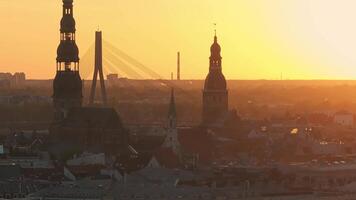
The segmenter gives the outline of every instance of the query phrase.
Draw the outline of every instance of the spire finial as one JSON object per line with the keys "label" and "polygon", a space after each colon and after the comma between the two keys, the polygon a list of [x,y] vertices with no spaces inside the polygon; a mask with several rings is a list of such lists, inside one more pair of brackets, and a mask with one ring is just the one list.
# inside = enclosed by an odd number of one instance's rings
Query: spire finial
{"label": "spire finial", "polygon": [[217,32],[216,28],[217,24],[215,23],[213,23],[214,27],[214,41],[216,44],[217,40]]}

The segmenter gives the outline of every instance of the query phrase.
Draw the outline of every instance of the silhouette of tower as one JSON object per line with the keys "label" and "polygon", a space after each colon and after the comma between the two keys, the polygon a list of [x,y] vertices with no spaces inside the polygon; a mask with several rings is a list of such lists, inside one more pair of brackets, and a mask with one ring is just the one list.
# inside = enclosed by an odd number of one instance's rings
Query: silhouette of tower
{"label": "silhouette of tower", "polygon": [[178,52],[177,55],[177,80],[180,80],[180,52]]}
{"label": "silhouette of tower", "polygon": [[174,94],[174,90],[172,87],[171,91],[171,95],[169,107],[168,116],[168,126],[166,127],[171,128],[176,128],[176,118],[177,116],[176,111],[175,98]]}
{"label": "silhouette of tower", "polygon": [[75,34],[76,30],[75,25],[75,21],[73,17],[73,0],[63,0],[63,16],[60,23],[60,43],[57,49],[56,68],[56,74],[55,78],[53,82],[53,101],[55,109],[55,119],[60,120],[66,117],[66,114],[70,108],[75,107],[81,107],[82,103],[82,81],[80,77],[79,70],[79,51],[75,41],[77,36]]}
{"label": "silhouette of tower", "polygon": [[214,42],[211,46],[210,51],[211,52],[210,61],[209,72],[206,78],[203,93],[203,106],[202,121],[203,125],[212,125],[218,123],[220,118],[221,119],[227,115],[228,109],[228,94],[226,81],[224,76],[222,72],[222,61],[221,63],[222,58],[220,54],[221,48],[217,41],[216,31],[215,30]]}
{"label": "silhouette of tower", "polygon": [[171,148],[177,155],[179,152],[179,147],[180,145],[178,140],[177,121],[177,117],[175,101],[174,93],[174,89],[172,88],[171,92],[171,96],[170,101],[168,113],[167,128],[167,135],[163,145],[165,147]]}
{"label": "silhouette of tower", "polygon": [[96,87],[97,77],[99,73],[100,84],[101,88],[101,93],[103,105],[107,105],[107,98],[105,84],[103,73],[102,62],[102,33],[101,31],[97,31],[96,33],[95,42],[95,62],[94,73],[92,83],[91,92],[89,102],[90,105],[93,105],[96,91]]}

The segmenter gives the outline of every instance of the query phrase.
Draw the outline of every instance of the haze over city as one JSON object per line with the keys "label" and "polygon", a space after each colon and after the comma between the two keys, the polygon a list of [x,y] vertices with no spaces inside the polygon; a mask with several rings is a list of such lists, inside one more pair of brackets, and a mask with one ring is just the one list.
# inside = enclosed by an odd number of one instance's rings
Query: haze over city
{"label": "haze over city", "polygon": [[[154,70],[164,78],[169,78],[171,72],[175,70],[176,51],[180,51],[182,55],[182,78],[187,79],[204,79],[207,72],[207,55],[215,22],[220,43],[224,45],[223,53],[224,73],[227,79],[280,79],[281,73],[285,79],[355,79],[356,54],[355,1],[351,0],[312,0],[285,1],[281,0],[231,0],[217,1],[213,0],[199,1],[182,0],[178,1],[155,0],[151,1],[137,0],[129,1],[107,0],[98,2],[97,0],[78,0],[74,3],[77,26],[78,45],[81,57],[94,42],[93,32],[99,28],[104,31],[105,40],[109,41],[117,47]],[[0,0],[0,22],[3,28],[0,34],[0,42],[1,70],[10,72],[25,71],[29,79],[52,79],[55,73],[53,69],[56,52],[58,33],[56,28],[62,11],[56,9],[61,1],[40,0],[35,2],[15,0]],[[93,66],[81,66],[86,69]]]}
{"label": "haze over city", "polygon": [[226,200],[345,200],[356,199],[356,22],[356,2],[349,0],[134,0],[127,1],[114,0],[0,0],[0,23],[2,27],[0,34],[0,199],[27,200],[53,199],[70,200],[74,199],[93,200]]}

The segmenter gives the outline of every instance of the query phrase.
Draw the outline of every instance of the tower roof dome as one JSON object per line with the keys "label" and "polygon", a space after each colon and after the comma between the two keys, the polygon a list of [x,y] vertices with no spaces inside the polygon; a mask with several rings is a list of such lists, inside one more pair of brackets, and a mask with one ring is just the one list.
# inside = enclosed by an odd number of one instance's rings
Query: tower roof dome
{"label": "tower roof dome", "polygon": [[222,72],[221,67],[221,60],[222,58],[220,54],[221,50],[221,48],[217,40],[216,32],[215,32],[213,45],[212,43],[210,50],[211,51],[210,60],[210,64],[209,73],[206,78],[204,88],[206,90],[226,90],[226,80]]}
{"label": "tower roof dome", "polygon": [[217,37],[215,34],[214,38],[214,42],[211,46],[210,50],[212,54],[218,53],[219,55],[221,51],[221,48],[217,41]]}
{"label": "tower roof dome", "polygon": [[217,72],[213,73],[209,73],[206,78],[204,86],[204,90],[226,90],[227,88],[226,80],[224,76],[221,72]]}
{"label": "tower roof dome", "polygon": [[67,41],[61,41],[61,42],[57,49],[57,62],[78,62],[79,60],[79,50],[75,42],[76,41],[71,41],[65,40]]}
{"label": "tower roof dome", "polygon": [[61,20],[60,25],[61,26],[60,30],[63,34],[65,32],[74,33],[76,30],[75,26],[76,24],[75,20],[72,15],[64,15]]}

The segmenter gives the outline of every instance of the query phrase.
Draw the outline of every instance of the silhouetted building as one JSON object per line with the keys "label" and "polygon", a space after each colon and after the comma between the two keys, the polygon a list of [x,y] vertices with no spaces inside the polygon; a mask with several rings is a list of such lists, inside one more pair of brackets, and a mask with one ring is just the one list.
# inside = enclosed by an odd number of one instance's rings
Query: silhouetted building
{"label": "silhouetted building", "polygon": [[82,81],[80,77],[79,70],[79,51],[75,41],[77,36],[75,34],[76,30],[75,25],[75,21],[73,17],[73,0],[63,0],[63,16],[61,20],[60,29],[60,43],[57,50],[57,69],[56,76],[53,83],[53,101],[56,112],[55,117],[57,121],[64,118],[69,109],[75,107],[80,107],[82,104]]}
{"label": "silhouetted building", "polygon": [[109,74],[107,75],[107,79],[106,84],[107,82],[106,86],[108,87],[112,87],[117,85],[120,79],[122,80],[122,78],[119,78],[119,75],[115,73],[113,74]]}
{"label": "silhouetted building", "polygon": [[14,72],[13,79],[13,85],[18,86],[23,86],[26,80],[26,76],[25,73],[21,72],[16,72],[15,74]]}
{"label": "silhouetted building", "polygon": [[154,151],[153,156],[148,164],[149,167],[179,168],[181,167],[193,169],[198,167],[198,165],[203,164],[208,164],[212,159],[214,147],[211,135],[207,129],[203,127],[182,127],[178,129],[177,124],[177,116],[175,102],[174,91],[172,88],[171,96],[168,113],[165,138],[161,146]]}
{"label": "silhouetted building", "polygon": [[177,125],[177,121],[176,117],[177,119],[176,109],[174,93],[174,89],[172,87],[171,91],[171,95],[169,107],[168,116],[168,121],[167,128],[170,129],[175,129]]}
{"label": "silhouetted building", "polygon": [[219,120],[225,117],[228,112],[228,93],[226,81],[224,76],[222,72],[222,64],[221,62],[222,58],[220,54],[221,48],[217,41],[217,37],[215,33],[214,39],[214,43],[212,44],[210,49],[211,53],[210,60],[209,73],[206,78],[203,93],[203,108],[202,121],[203,125],[208,126],[212,126],[217,123],[219,123]]}
{"label": "silhouetted building", "polygon": [[172,87],[171,96],[169,107],[167,127],[167,133],[166,138],[164,142],[163,146],[171,149],[175,154],[179,154],[180,148],[180,147],[178,139],[177,124],[177,118],[175,102],[174,91]]}
{"label": "silhouetted building", "polygon": [[21,87],[25,85],[26,77],[25,73],[21,72],[17,72],[13,74],[9,73],[0,73],[0,87],[11,88]]}
{"label": "silhouetted building", "polygon": [[3,80],[11,80],[12,78],[12,74],[10,73],[0,73],[0,79]]}
{"label": "silhouetted building", "polygon": [[55,130],[62,141],[70,138],[70,141],[73,142],[84,145],[84,148],[90,151],[96,151],[105,150],[105,152],[115,152],[116,150],[120,151],[120,148],[126,148],[127,144],[127,132],[124,128],[120,118],[115,109],[109,108],[81,107],[83,108],[72,108],[65,119],[61,121],[59,125]]}
{"label": "silhouetted building", "polygon": [[118,74],[108,74],[107,76],[107,80],[110,81],[117,81],[119,78]]}
{"label": "silhouetted building", "polygon": [[0,79],[0,88],[10,88],[11,86],[11,81],[7,79]]}
{"label": "silhouetted building", "polygon": [[[61,21],[60,37],[61,39],[57,52],[57,73],[53,85],[54,94],[53,95],[53,100],[55,108],[55,121],[51,127],[51,135],[54,139],[55,144],[50,147],[52,152],[57,155],[64,154],[72,149],[76,150],[80,150],[116,153],[122,149],[126,150],[128,145],[127,138],[127,131],[125,130],[118,114],[113,108],[82,107],[82,89],[83,87],[79,72],[79,59],[78,55],[79,51],[75,41],[75,21],[73,17],[73,0],[63,0],[63,17]],[[95,74],[100,73],[100,78],[103,83],[104,80],[102,70],[102,55],[101,32],[96,32],[96,57]],[[94,74],[95,80],[97,78]]]}

